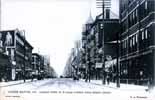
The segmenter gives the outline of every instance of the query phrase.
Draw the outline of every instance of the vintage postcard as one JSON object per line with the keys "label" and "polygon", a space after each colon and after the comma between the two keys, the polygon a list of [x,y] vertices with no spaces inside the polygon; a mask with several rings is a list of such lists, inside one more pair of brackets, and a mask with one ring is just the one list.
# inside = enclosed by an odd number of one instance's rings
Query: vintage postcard
{"label": "vintage postcard", "polygon": [[82,100],[80,99],[89,100],[155,100],[155,0],[0,0],[0,100]]}

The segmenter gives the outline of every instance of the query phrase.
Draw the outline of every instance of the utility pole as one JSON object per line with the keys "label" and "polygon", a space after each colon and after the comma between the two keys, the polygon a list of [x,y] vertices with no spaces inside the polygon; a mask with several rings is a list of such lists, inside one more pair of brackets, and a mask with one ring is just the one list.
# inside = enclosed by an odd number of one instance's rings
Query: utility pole
{"label": "utility pole", "polygon": [[102,17],[103,15],[102,22],[102,32],[103,30],[102,34],[103,32],[103,37],[101,38],[103,38],[102,42],[103,40],[102,44],[103,42],[102,49],[102,61],[103,65],[102,63],[102,69],[103,73],[101,74],[103,74],[102,79],[102,84],[105,84],[105,62],[104,58],[105,60],[104,51],[104,0],[103,0],[102,9]]}
{"label": "utility pole", "polygon": [[26,52],[26,42],[25,38],[26,40],[25,35],[25,31],[23,31],[24,37],[24,73],[23,71],[24,83],[26,80],[25,74],[27,73],[25,73],[26,65],[26,58],[25,60]]}
{"label": "utility pole", "polygon": [[102,49],[101,47],[102,51],[102,84],[105,84],[106,73],[105,72],[105,59],[104,61],[105,57],[104,46],[105,42],[104,44],[105,41],[104,40],[104,35],[105,31],[104,33],[105,28],[104,30],[105,26],[105,21],[104,14],[105,16],[104,12],[105,14],[105,9],[110,9],[111,7],[111,0],[97,0],[96,4],[97,2],[97,8],[102,8],[102,35],[103,33],[102,42]]}
{"label": "utility pole", "polygon": [[102,63],[102,84],[105,84],[105,67],[104,54],[104,0],[96,0],[97,8],[102,8],[102,35],[103,33],[102,41],[102,45],[101,50],[102,48],[101,52],[102,50],[102,59],[101,57],[102,61],[101,59]]}
{"label": "utility pole", "polygon": [[119,34],[120,30],[117,34],[117,49],[116,47],[117,53],[116,51],[117,55],[117,63],[116,61],[117,65],[116,64],[117,68],[116,71],[117,75],[117,81],[116,85],[119,89],[120,85],[120,74],[119,70],[120,72],[119,59]]}

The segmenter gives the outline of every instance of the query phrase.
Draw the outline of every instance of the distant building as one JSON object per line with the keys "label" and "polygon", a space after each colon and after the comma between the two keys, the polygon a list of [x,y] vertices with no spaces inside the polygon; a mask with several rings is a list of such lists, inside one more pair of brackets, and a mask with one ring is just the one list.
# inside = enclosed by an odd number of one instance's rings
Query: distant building
{"label": "distant building", "polygon": [[47,66],[46,70],[47,68],[46,73],[46,78],[56,78],[57,76],[56,72],[55,71],[52,67],[53,66]]}
{"label": "distant building", "polygon": [[52,67],[50,65],[50,57],[46,55],[46,56],[41,55],[37,53],[33,53],[32,56],[32,73],[35,77],[39,79],[39,78],[43,78],[41,79],[46,78],[52,78],[57,77],[56,73]]}
{"label": "distant building", "polygon": [[[127,83],[140,84],[146,84],[150,82],[155,85],[155,58],[155,9],[155,0],[120,0],[120,12],[121,32],[120,36],[121,40],[121,47],[120,66],[120,74],[121,82]],[[153,81],[148,81],[151,80]]]}
{"label": "distant building", "polygon": [[54,69],[51,67],[50,62],[50,57],[47,55],[45,55],[43,56],[44,60],[44,74],[45,76],[44,77],[48,78],[52,78],[56,77]]}
{"label": "distant building", "polygon": [[41,62],[41,56],[37,53],[32,53],[32,73],[37,76],[38,75],[39,75],[41,70],[40,66]]}
{"label": "distant building", "polygon": [[63,73],[63,76],[67,78],[73,78],[73,77],[75,73],[75,68],[73,66],[73,61],[75,57],[75,50],[73,47],[72,49],[68,59],[67,60]]}

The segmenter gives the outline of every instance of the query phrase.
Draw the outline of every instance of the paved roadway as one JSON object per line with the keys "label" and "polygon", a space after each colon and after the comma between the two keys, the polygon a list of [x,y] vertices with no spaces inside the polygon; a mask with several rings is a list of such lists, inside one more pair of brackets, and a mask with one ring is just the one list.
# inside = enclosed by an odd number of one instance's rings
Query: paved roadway
{"label": "paved roadway", "polygon": [[27,82],[22,84],[10,85],[8,87],[6,83],[6,87],[2,87],[10,90],[18,89],[19,90],[30,90],[28,89],[35,90],[47,90],[51,89],[54,90],[52,89],[59,90],[94,90],[98,89],[102,90],[105,88],[101,85],[97,85],[97,84],[90,83],[80,80],[79,81],[68,78],[58,78],[54,79],[50,79],[38,80],[31,82]]}
{"label": "paved roadway", "polygon": [[[151,98],[154,98],[155,96],[153,96],[149,94],[144,91],[120,91],[120,89],[106,87],[106,86],[90,83],[86,83],[86,82],[81,80],[77,81],[71,79],[61,78],[58,78],[54,79],[46,79],[37,81],[29,82],[21,84],[12,85],[5,87],[1,87],[0,90],[0,100],[51,100],[51,98],[56,98],[52,100],[73,100],[73,98],[77,100],[80,100],[76,98],[87,98],[84,100],[127,100],[125,99],[129,100],[135,98],[137,98],[133,100],[135,100],[143,98],[146,100],[154,100]],[[60,92],[62,93],[57,93]]]}

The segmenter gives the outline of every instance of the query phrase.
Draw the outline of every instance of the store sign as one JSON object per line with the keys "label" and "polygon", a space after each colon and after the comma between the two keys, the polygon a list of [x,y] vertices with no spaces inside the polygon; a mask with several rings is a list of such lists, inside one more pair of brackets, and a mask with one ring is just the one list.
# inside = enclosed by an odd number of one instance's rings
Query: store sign
{"label": "store sign", "polygon": [[15,32],[13,31],[0,31],[0,44],[1,46],[14,47],[15,45]]}
{"label": "store sign", "polygon": [[102,68],[103,63],[96,63],[96,68]]}

